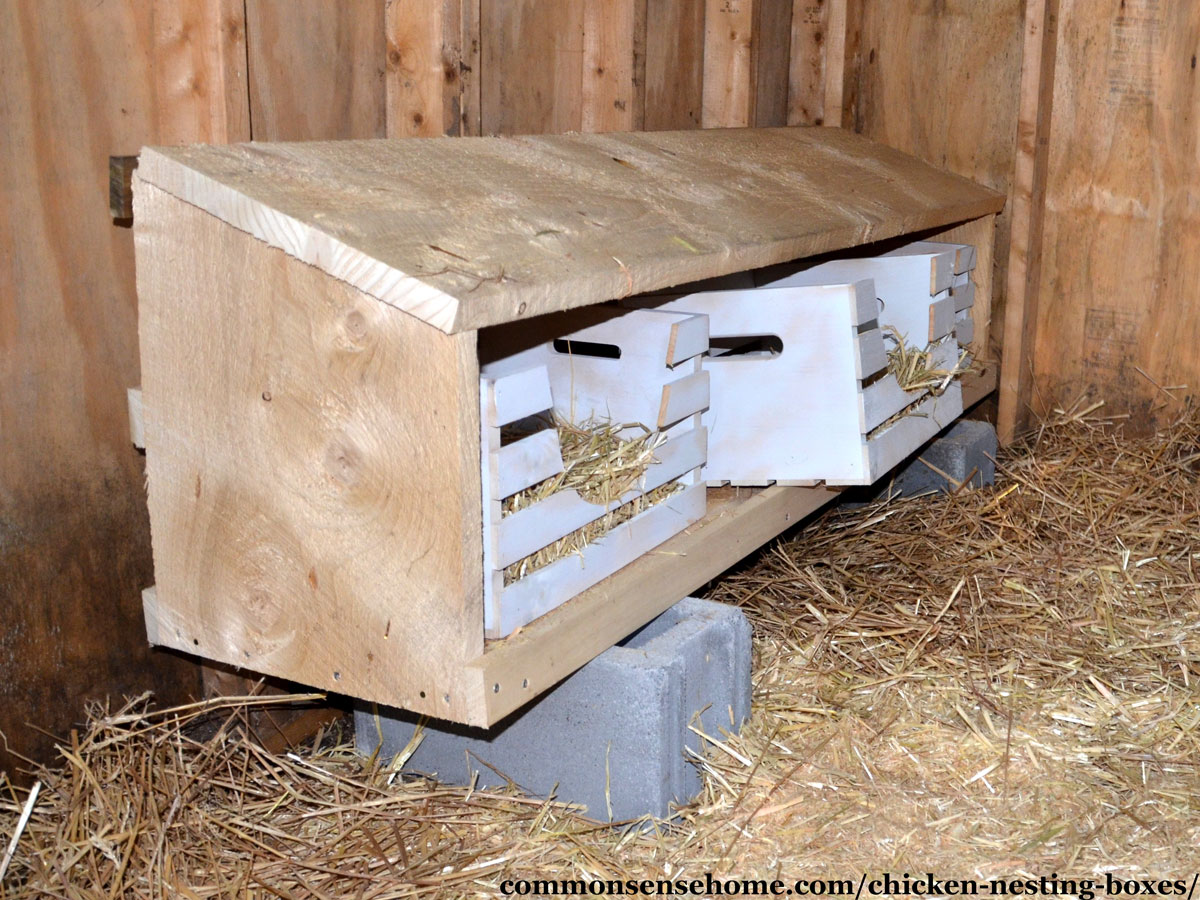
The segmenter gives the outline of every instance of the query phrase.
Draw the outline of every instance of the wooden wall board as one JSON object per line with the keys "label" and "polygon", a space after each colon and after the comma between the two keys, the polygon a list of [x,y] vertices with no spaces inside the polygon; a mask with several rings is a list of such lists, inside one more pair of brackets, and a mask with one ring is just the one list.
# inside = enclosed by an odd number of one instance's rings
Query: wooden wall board
{"label": "wooden wall board", "polygon": [[463,665],[482,651],[482,550],[480,520],[478,372],[473,334],[444,335],[185,203],[139,181],[135,188],[144,425],[157,602],[146,614],[166,646],[332,691],[461,721],[476,715],[458,680]]}
{"label": "wooden wall board", "polygon": [[250,110],[247,66],[245,0],[161,0],[153,5],[153,32],[152,59],[154,88],[155,140],[165,144],[196,142],[226,143],[250,140]]}
{"label": "wooden wall board", "polygon": [[997,425],[1000,440],[1008,444],[1028,421],[1033,381],[1033,344],[1040,294],[1041,255],[1050,131],[1052,119],[1054,72],[1057,43],[1057,0],[1027,0],[1017,130],[1017,144],[1009,220],[1011,224],[1006,279],[1006,307],[1004,313],[1003,347],[1004,361]]}
{"label": "wooden wall board", "polygon": [[787,125],[821,125],[825,123],[826,74],[830,56],[841,52],[839,48],[829,48],[832,3],[822,0],[793,0],[788,62]]}
{"label": "wooden wall board", "polygon": [[1033,358],[1037,386],[1031,397],[1036,413],[1087,395],[1113,413],[1131,413],[1131,427],[1149,428],[1176,415],[1182,398],[1200,391],[1200,306],[1196,294],[1200,278],[1200,216],[1194,199],[1200,187],[1200,91],[1195,60],[1200,52],[1200,5],[1162,0],[1108,0],[1096,3],[1060,2],[1041,262],[1040,293]]}
{"label": "wooden wall board", "polygon": [[582,129],[582,102],[585,8],[584,0],[481,0],[481,93],[483,134],[560,133]]}
{"label": "wooden wall board", "polygon": [[726,127],[746,127],[753,124],[752,88],[753,60],[751,49],[755,0],[705,0],[705,29],[703,71],[703,101],[701,123],[704,128]]}
{"label": "wooden wall board", "polygon": [[384,78],[387,56],[384,0],[356,0],[352,3],[332,3],[325,0],[246,0],[246,25],[253,139],[270,141],[381,137],[385,134],[386,103]]}
{"label": "wooden wall board", "polygon": [[912,0],[883,4],[848,0],[847,19],[859,23],[847,40],[858,42],[856,59],[847,62],[847,98],[851,112],[844,124],[863,134],[1004,193],[1010,200],[998,223],[994,260],[995,304],[997,311],[989,341],[999,346],[1008,255],[1009,217],[1016,150],[1016,133],[1024,26],[1023,0],[995,0],[983,4],[972,0]]}
{"label": "wooden wall board", "polygon": [[639,129],[641,125],[639,98],[644,96],[637,83],[636,77],[638,30],[639,23],[644,36],[645,20],[639,21],[639,0],[611,0],[606,4],[587,3],[584,8],[581,98],[581,130],[591,132],[624,131]]}
{"label": "wooden wall board", "polygon": [[387,0],[385,16],[386,42],[386,131],[389,138],[453,135],[463,134],[463,76],[469,69],[464,60],[464,3],[459,0]]}
{"label": "wooden wall board", "polygon": [[[131,232],[112,225],[107,207],[108,156],[134,154],[154,132],[155,102],[151,55],[154,27],[148,3],[81,4],[67,0],[19,0],[0,4],[0,188],[0,380],[0,712],[0,728],[14,752],[51,763],[54,740],[26,723],[62,736],[83,717],[83,701],[154,689],[163,701],[183,700],[200,692],[197,666],[169,654],[148,649],[141,623],[139,593],[152,579],[141,457],[129,441],[126,388],[139,383]],[[0,768],[16,777],[25,766],[0,746]]]}
{"label": "wooden wall board", "polygon": [[703,107],[705,4],[693,0],[647,0],[645,45],[646,49],[645,103],[644,130],[675,130],[700,127]]}
{"label": "wooden wall board", "polygon": [[[143,152],[140,177],[448,332],[483,327],[950,224],[995,212],[1003,201],[1000,195],[840,129],[784,128],[472,139],[447,143],[423,140],[162,148]],[[521,223],[515,231],[496,224]]]}
{"label": "wooden wall board", "polygon": [[792,10],[790,4],[776,0],[706,0],[704,5],[703,85],[702,127],[766,127],[787,124],[789,60]]}

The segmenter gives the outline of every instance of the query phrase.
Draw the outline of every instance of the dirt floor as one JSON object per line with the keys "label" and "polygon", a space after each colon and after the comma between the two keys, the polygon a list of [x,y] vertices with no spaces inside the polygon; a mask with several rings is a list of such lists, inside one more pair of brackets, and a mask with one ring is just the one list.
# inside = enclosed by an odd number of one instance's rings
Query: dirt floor
{"label": "dirt floor", "polygon": [[[601,827],[554,803],[399,778],[390,759],[363,766],[334,729],[290,753],[270,754],[239,733],[244,704],[151,713],[144,701],[93,714],[91,728],[64,743],[61,768],[39,771],[40,792],[24,825],[27,792],[0,781],[0,836],[21,832],[0,896],[366,897],[489,894],[509,878],[689,879],[711,873],[731,877],[860,879],[907,873],[978,879],[1094,878],[1101,897],[1106,877],[1181,881],[1185,893],[1200,865],[1200,623],[1200,416],[1190,413],[1158,436],[1132,439],[1093,413],[1063,412],[1029,441],[1001,456],[995,488],[832,511],[714,585],[709,596],[743,606],[755,627],[754,716],[740,735],[712,735],[703,795],[670,822]],[[194,738],[196,724],[216,716],[223,726]]]}

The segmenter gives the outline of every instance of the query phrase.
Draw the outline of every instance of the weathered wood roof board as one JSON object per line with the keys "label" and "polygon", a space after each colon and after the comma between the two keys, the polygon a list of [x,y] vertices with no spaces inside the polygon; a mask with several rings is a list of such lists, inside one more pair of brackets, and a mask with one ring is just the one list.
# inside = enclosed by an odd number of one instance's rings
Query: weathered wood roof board
{"label": "weathered wood roof board", "polygon": [[830,128],[777,128],[473,138],[382,140],[147,148],[142,153],[138,177],[450,334],[566,309],[946,225],[996,212],[1004,205],[1002,195],[852,133]]}

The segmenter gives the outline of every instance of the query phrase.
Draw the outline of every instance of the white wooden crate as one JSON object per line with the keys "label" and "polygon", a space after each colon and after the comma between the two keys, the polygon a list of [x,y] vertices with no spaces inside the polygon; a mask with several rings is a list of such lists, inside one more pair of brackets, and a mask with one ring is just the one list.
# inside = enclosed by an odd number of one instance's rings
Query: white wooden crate
{"label": "white wooden crate", "polygon": [[[670,299],[654,298],[631,302],[655,304],[657,309],[703,313],[709,317],[711,349],[704,363],[711,377],[712,402],[703,419],[709,430],[709,454],[703,475],[709,484],[864,484],[873,482],[962,413],[961,386],[952,381],[942,393],[904,391],[888,372],[884,329],[890,326],[922,349],[932,344],[935,368],[952,369],[960,358],[959,340],[970,340],[969,303],[974,292],[968,277],[974,254],[962,245],[920,243],[874,259],[834,261],[791,274],[770,273],[762,287],[746,290],[704,291]],[[875,271],[887,280],[881,285],[870,277],[839,285],[835,279]],[[741,341],[751,352],[728,350]]]}
{"label": "white wooden crate", "polygon": [[[502,637],[605,578],[705,515],[706,491],[699,474],[706,457],[708,439],[699,415],[709,404],[709,374],[701,369],[701,356],[708,348],[708,324],[705,316],[636,309],[481,367],[485,630],[488,637]],[[563,470],[563,462],[556,429],[543,430],[501,446],[501,428],[548,411],[576,424],[591,419],[623,424],[639,423],[665,437],[640,483],[607,506],[589,502],[572,489],[560,490],[543,501],[505,516],[502,500]],[[505,584],[504,569],[635,498],[674,480],[684,488],[587,545],[583,550]],[[590,355],[595,349],[614,350],[620,358]]]}

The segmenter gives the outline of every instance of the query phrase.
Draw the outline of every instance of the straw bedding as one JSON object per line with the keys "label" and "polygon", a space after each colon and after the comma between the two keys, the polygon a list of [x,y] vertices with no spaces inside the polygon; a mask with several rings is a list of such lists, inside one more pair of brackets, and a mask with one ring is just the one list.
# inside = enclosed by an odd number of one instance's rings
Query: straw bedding
{"label": "straw bedding", "polygon": [[[996,488],[833,511],[713,585],[711,596],[743,606],[755,626],[755,702],[752,720],[739,736],[712,735],[703,795],[672,822],[649,829],[599,827],[561,805],[394,776],[393,761],[358,762],[334,734],[286,754],[268,754],[236,727],[249,700],[158,713],[136,701],[113,713],[94,709],[87,730],[63,743],[61,766],[36,772],[42,787],[19,839],[0,896],[383,897],[488,893],[505,877],[689,877],[706,872],[788,878],[912,871],[959,877],[1095,876],[1184,878],[1200,868],[1200,580],[1200,418],[1191,412],[1158,436],[1132,439],[1091,411],[1071,410],[1001,459]],[[0,783],[0,835],[12,834],[26,805],[27,791]]]}

